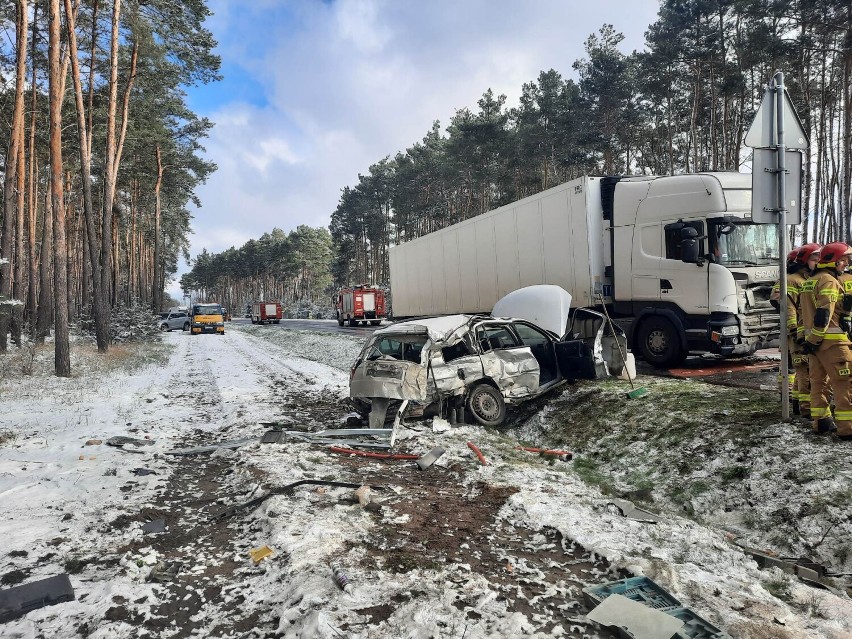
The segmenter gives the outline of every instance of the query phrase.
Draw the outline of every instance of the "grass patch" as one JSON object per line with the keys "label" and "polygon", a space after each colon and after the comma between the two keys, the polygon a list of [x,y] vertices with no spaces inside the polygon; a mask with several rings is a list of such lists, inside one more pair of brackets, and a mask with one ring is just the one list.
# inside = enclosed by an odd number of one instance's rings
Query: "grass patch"
{"label": "grass patch", "polygon": [[0,446],[6,445],[14,441],[17,435],[14,431],[7,429],[0,429]]}
{"label": "grass patch", "polygon": [[769,593],[787,603],[791,603],[793,599],[791,591],[791,581],[790,577],[782,573],[763,582],[763,586]]}
{"label": "grass patch", "polygon": [[574,457],[573,464],[573,468],[577,475],[586,483],[592,485],[599,487],[603,493],[608,495],[614,493],[613,485],[609,477],[603,472],[602,472],[598,463],[586,456]]}
{"label": "grass patch", "polygon": [[740,481],[748,477],[750,473],[750,469],[741,465],[734,465],[728,467],[722,468],[719,473],[720,476],[723,482],[727,482]]}

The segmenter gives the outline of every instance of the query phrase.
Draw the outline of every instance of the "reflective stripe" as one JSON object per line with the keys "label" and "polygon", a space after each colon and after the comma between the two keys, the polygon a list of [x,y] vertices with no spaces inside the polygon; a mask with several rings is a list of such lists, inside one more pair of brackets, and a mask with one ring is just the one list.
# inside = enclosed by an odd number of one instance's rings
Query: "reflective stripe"
{"label": "reflective stripe", "polygon": [[829,412],[828,407],[819,407],[811,406],[811,416],[816,419],[828,416]]}
{"label": "reflective stripe", "polygon": [[825,330],[821,330],[817,328],[813,328],[812,330],[811,328],[811,334],[815,336],[824,336],[826,332]]}
{"label": "reflective stripe", "polygon": [[802,283],[800,291],[803,292],[808,292],[812,293],[815,289],[816,284],[816,280],[807,280]]}
{"label": "reflective stripe", "polygon": [[843,283],[844,291],[847,293],[852,293],[852,279],[843,279]]}
{"label": "reflective stripe", "polygon": [[837,341],[848,340],[848,337],[846,333],[829,333],[823,336],[825,340],[833,341]]}
{"label": "reflective stripe", "polygon": [[836,410],[834,415],[837,420],[848,421],[852,420],[852,411],[842,411]]}

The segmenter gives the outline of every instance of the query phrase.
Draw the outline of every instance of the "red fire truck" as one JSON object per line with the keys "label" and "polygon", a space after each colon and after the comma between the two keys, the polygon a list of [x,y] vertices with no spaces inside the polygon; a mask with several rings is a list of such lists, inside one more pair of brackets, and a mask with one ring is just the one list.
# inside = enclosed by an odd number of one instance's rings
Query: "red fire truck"
{"label": "red fire truck", "polygon": [[379,325],[385,316],[385,302],[384,293],[381,289],[360,285],[353,288],[341,289],[338,293],[335,301],[337,321],[341,327],[347,321],[351,327],[356,327],[360,321],[365,324]]}
{"label": "red fire truck", "polygon": [[283,317],[283,313],[281,304],[277,302],[256,302],[252,305],[251,318],[253,324],[273,323],[278,324]]}

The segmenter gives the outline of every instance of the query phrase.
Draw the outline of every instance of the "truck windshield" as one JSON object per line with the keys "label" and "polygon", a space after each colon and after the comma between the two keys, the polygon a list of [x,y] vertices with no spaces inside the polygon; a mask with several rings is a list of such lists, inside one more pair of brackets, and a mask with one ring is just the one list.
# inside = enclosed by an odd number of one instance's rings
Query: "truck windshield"
{"label": "truck windshield", "polygon": [[193,315],[217,315],[222,314],[221,306],[217,305],[195,305],[193,308]]}
{"label": "truck windshield", "polygon": [[711,222],[710,231],[711,249],[714,260],[719,264],[742,265],[764,265],[778,262],[778,243],[775,225],[767,224],[735,223]]}

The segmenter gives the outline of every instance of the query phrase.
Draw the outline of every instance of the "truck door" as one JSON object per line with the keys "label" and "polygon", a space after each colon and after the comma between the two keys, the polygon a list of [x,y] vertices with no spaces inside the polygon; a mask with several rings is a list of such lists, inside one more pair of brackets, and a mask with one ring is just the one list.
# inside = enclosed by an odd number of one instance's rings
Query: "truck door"
{"label": "truck door", "polygon": [[632,299],[638,301],[655,301],[661,299],[660,272],[660,263],[662,254],[661,245],[661,225],[658,221],[645,224],[637,224],[634,231],[631,280],[632,286]]}
{"label": "truck door", "polygon": [[[707,265],[701,266],[681,261],[681,229],[676,226],[666,230],[666,225],[679,221],[663,222],[664,257],[660,261],[659,285],[660,291],[660,300],[674,303],[687,314],[706,314],[708,309]],[[682,221],[685,226],[693,227],[697,231],[699,239],[705,235],[705,224],[703,220]],[[706,239],[700,239],[699,244],[699,255],[706,255]]]}

